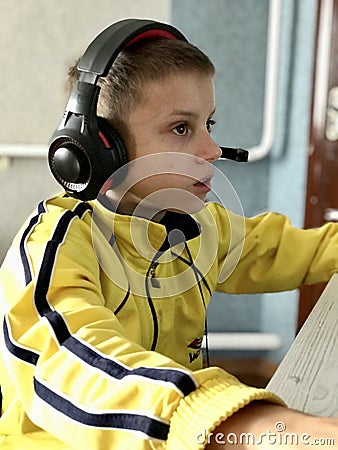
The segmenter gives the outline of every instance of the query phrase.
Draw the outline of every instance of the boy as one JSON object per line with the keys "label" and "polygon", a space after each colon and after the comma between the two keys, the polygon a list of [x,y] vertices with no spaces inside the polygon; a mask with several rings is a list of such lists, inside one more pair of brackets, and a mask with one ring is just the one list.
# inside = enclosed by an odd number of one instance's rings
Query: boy
{"label": "boy", "polygon": [[[212,176],[212,164],[220,155],[220,149],[210,136],[215,108],[213,65],[202,52],[183,40],[152,36],[128,45],[119,53],[107,76],[101,79],[97,113],[116,129],[126,146],[129,164],[116,184],[116,173],[102,188],[97,200],[84,202],[63,194],[41,203],[16,237],[0,272],[4,312],[0,373],[3,396],[2,416],[0,420],[0,442],[5,448],[44,449],[222,449],[224,444],[209,438],[210,434],[251,432],[258,435],[272,429],[277,421],[284,420],[289,432],[311,433],[313,437],[338,437],[337,420],[316,418],[285,408],[281,400],[268,391],[243,385],[221,369],[213,367],[202,368],[201,343],[205,325],[205,310],[214,290],[237,293],[292,289],[300,284],[328,280],[338,268],[338,225],[330,224],[318,230],[304,231],[292,228],[284,216],[271,214],[245,220],[245,243],[240,230],[241,219],[216,203],[204,204]],[[71,77],[73,84],[78,73],[72,68]],[[241,443],[234,448],[252,448]],[[193,349],[196,357],[188,358]]]}

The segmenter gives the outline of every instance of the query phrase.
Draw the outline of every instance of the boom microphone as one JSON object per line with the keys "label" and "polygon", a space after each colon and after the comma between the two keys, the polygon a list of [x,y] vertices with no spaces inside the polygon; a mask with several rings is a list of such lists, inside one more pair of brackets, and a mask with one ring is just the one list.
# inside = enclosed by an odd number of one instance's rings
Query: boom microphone
{"label": "boom microphone", "polygon": [[248,161],[249,153],[248,151],[243,149],[239,148],[224,147],[220,146],[222,153],[220,157],[221,158],[229,159],[238,162],[246,162]]}

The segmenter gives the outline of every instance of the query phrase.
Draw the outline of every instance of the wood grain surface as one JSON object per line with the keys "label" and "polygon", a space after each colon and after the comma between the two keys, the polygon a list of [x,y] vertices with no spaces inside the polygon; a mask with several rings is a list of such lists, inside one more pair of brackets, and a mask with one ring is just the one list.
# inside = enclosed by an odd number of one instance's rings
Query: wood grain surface
{"label": "wood grain surface", "polygon": [[338,274],[334,274],[294,341],[286,355],[268,384],[267,388],[280,396],[290,407],[320,416],[338,417]]}

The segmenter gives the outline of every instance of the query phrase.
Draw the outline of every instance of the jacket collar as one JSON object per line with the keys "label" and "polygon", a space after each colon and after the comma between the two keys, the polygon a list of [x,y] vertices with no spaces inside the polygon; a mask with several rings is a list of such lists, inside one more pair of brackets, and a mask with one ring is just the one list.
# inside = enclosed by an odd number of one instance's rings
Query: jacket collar
{"label": "jacket collar", "polygon": [[165,226],[166,230],[166,237],[159,251],[164,251],[180,243],[188,241],[196,237],[200,234],[201,227],[200,226],[193,217],[188,214],[178,213],[170,211],[167,211],[161,220],[160,223]]}
{"label": "jacket collar", "polygon": [[147,234],[149,242],[155,251],[162,252],[178,244],[186,242],[200,235],[201,228],[199,223],[189,214],[167,211],[159,222],[155,222],[145,218],[134,216],[119,214],[114,209],[114,205],[104,195],[100,195],[96,201],[94,211],[94,220],[104,226],[106,238],[108,232],[111,245],[117,240],[127,241],[130,245],[135,237],[141,231]]}

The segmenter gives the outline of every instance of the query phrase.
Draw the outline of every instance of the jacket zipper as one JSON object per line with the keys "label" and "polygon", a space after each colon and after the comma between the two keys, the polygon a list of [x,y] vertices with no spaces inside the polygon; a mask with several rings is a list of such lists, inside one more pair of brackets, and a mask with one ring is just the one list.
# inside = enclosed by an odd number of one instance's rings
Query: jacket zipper
{"label": "jacket zipper", "polygon": [[160,288],[160,284],[158,279],[156,277],[156,269],[159,264],[157,261],[152,261],[151,265],[150,266],[150,278],[152,286],[152,287],[156,288]]}
{"label": "jacket zipper", "polygon": [[153,322],[153,339],[151,347],[151,350],[154,351],[156,347],[158,338],[158,321],[155,308],[150,294],[149,287],[149,279],[152,286],[159,289],[160,285],[158,280],[156,277],[156,269],[159,264],[156,259],[157,255],[152,261],[150,265],[146,275],[145,286],[148,302],[151,311]]}

